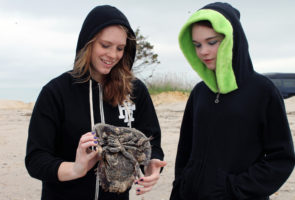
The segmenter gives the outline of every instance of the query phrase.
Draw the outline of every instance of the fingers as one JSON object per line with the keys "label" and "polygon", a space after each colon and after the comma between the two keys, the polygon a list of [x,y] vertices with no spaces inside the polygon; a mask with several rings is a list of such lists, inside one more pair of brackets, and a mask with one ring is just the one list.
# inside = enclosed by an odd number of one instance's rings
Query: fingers
{"label": "fingers", "polygon": [[159,173],[154,173],[149,176],[146,176],[139,179],[138,182],[139,183],[147,183],[155,181],[159,181],[158,180],[160,177]]}
{"label": "fingers", "polygon": [[147,167],[145,171],[147,176],[141,178],[135,181],[135,183],[143,187],[137,187],[136,190],[136,194],[139,195],[143,194],[150,191],[153,187],[158,181],[160,177],[160,169],[163,167],[167,165],[167,163],[158,159],[152,159]]}
{"label": "fingers", "polygon": [[137,181],[135,181],[135,184],[138,185],[145,187],[149,187],[155,185],[157,182],[159,178],[158,176],[157,178],[149,181],[141,179]]}
{"label": "fingers", "polygon": [[[97,146],[97,142],[98,144],[97,139],[98,139],[93,133],[89,132],[81,136],[79,143],[79,148],[80,146],[83,150],[85,149],[86,151],[89,147],[96,146]],[[89,151],[88,153],[90,153]]]}
{"label": "fingers", "polygon": [[158,179],[152,181],[146,182],[148,181],[139,181],[136,183],[134,183],[142,186],[144,187],[137,187],[136,190],[136,194],[139,195],[143,194],[152,190],[153,186],[157,183]]}
{"label": "fingers", "polygon": [[96,135],[91,132],[89,132],[85,133],[85,134],[81,136],[79,143],[80,144],[90,141],[94,141],[98,139],[96,136]]}
{"label": "fingers", "polygon": [[137,195],[141,195],[147,192],[151,191],[153,186],[148,186],[150,187],[140,187],[136,188],[136,193]]}
{"label": "fingers", "polygon": [[137,187],[136,190],[136,194],[139,195],[143,194],[150,191],[157,182],[158,181],[160,177],[159,174],[153,174],[153,175],[145,177],[140,178],[140,179],[135,181],[136,186],[137,185],[144,186],[142,187]]}
{"label": "fingers", "polygon": [[76,156],[74,164],[74,168],[77,175],[78,173],[80,177],[84,176],[95,164],[98,160],[98,154],[96,151],[92,151],[88,148],[92,146],[97,146],[97,139],[93,133],[89,132],[81,136],[80,141],[79,139],[79,144],[76,151]]}

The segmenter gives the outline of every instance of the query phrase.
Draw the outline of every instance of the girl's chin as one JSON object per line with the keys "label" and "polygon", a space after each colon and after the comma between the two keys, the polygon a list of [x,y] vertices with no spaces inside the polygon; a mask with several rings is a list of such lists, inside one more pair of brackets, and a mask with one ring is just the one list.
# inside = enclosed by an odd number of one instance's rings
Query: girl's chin
{"label": "girl's chin", "polygon": [[208,65],[207,63],[206,67],[210,70],[215,70],[216,68],[217,67],[211,64]]}
{"label": "girl's chin", "polygon": [[96,70],[94,70],[96,69],[92,70],[92,76],[96,77],[100,77],[106,75],[108,75],[110,73],[111,69]]}
{"label": "girl's chin", "polygon": [[106,75],[110,73],[111,70],[104,70],[97,72],[102,75]]}

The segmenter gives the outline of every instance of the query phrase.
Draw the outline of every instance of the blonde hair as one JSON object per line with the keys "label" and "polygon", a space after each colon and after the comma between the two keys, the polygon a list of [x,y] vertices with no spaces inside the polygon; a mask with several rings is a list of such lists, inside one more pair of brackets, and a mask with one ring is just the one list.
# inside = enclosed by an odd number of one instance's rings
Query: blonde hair
{"label": "blonde hair", "polygon": [[[132,82],[135,78],[131,70],[133,62],[132,50],[132,46],[136,46],[136,40],[134,36],[130,34],[127,28],[123,26],[119,25],[127,34],[127,40],[123,56],[119,62],[113,68],[110,73],[104,76],[102,84],[103,88],[103,92],[104,100],[114,106],[119,104],[123,104],[123,100],[129,100],[128,98],[129,94],[132,95],[132,91],[133,87]],[[78,79],[78,82],[87,82],[90,78],[91,59],[93,43],[96,41],[96,38],[99,32],[95,37],[88,42],[77,54],[75,60],[73,70],[71,73],[73,77]]]}

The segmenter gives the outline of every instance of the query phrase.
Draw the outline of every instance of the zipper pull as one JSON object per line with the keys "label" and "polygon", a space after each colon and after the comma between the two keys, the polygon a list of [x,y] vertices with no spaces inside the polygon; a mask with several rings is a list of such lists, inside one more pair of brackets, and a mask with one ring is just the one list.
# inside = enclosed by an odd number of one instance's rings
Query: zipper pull
{"label": "zipper pull", "polygon": [[220,102],[219,97],[220,97],[220,93],[218,92],[216,96],[216,98],[214,102],[216,104],[218,104]]}

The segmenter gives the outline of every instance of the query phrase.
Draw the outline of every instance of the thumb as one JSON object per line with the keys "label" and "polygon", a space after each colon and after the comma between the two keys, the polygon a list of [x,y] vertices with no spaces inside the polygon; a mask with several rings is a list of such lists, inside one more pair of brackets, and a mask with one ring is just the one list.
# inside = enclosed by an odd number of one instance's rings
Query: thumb
{"label": "thumb", "polygon": [[166,161],[162,161],[158,159],[152,161],[155,161],[153,162],[154,166],[159,168],[163,167],[167,165],[167,162]]}
{"label": "thumb", "polygon": [[97,151],[92,151],[91,153],[87,154],[87,157],[90,159],[94,158],[95,156],[99,156],[98,155]]}
{"label": "thumb", "polygon": [[159,167],[163,167],[167,165],[167,162],[165,161],[160,161],[158,164]]}

